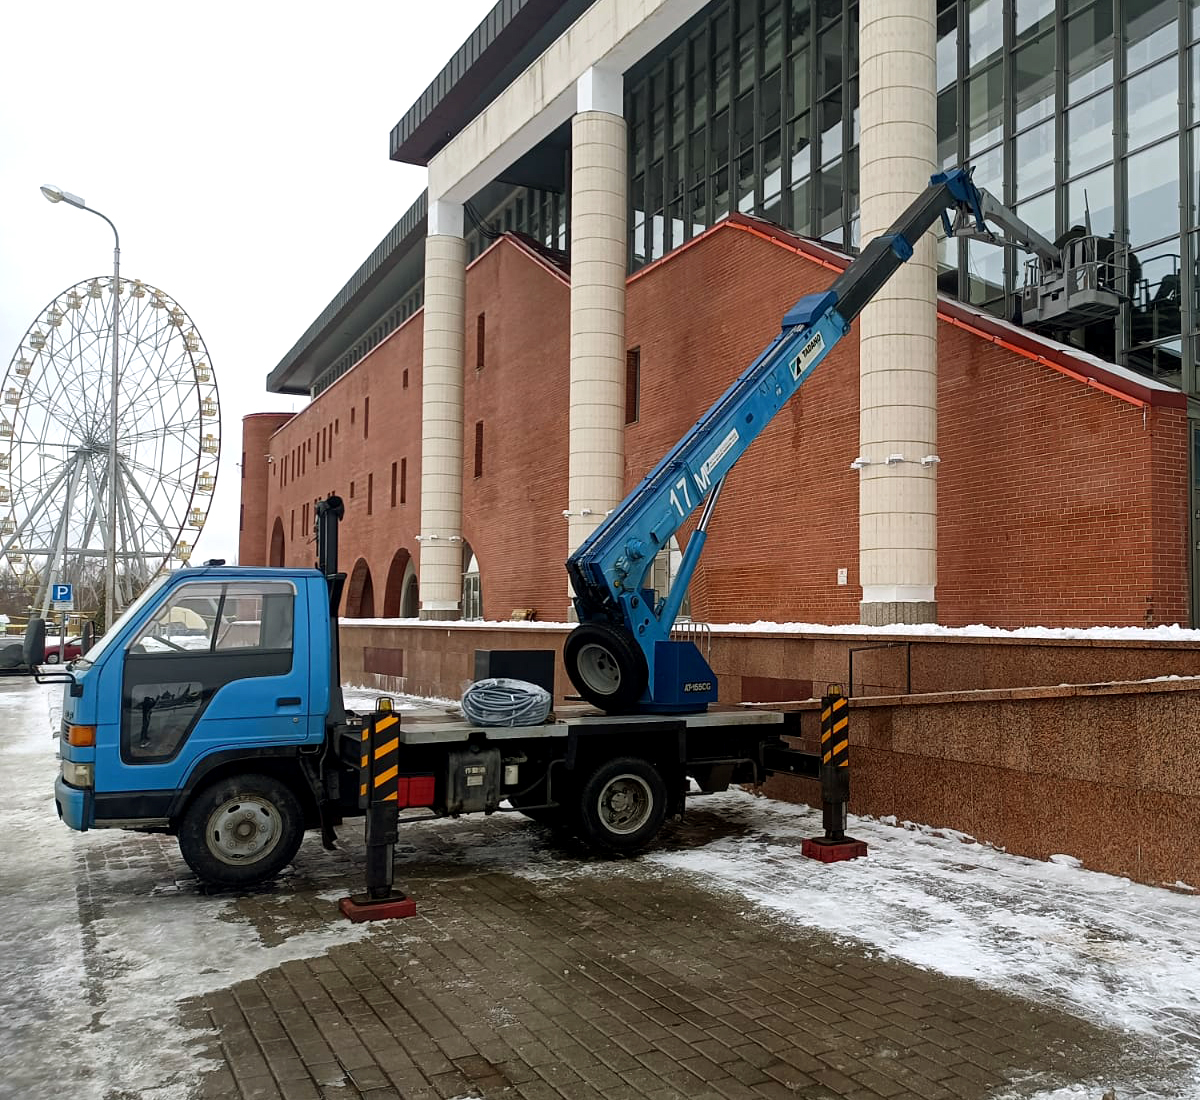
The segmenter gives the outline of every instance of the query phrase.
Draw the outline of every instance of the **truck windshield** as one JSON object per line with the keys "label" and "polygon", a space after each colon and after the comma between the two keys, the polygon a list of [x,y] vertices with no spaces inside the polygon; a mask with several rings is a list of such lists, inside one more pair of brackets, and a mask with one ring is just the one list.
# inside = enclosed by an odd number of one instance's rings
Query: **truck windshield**
{"label": "truck windshield", "polygon": [[163,574],[150,583],[119,617],[111,628],[102,635],[89,650],[75,661],[75,668],[87,668],[99,659],[120,633],[123,626],[140,612],[141,608],[148,603],[169,579],[170,574]]}

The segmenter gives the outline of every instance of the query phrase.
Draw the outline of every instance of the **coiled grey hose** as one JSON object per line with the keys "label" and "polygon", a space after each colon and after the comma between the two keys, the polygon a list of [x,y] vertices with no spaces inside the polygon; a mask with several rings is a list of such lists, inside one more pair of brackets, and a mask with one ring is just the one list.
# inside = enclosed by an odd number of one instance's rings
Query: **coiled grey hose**
{"label": "coiled grey hose", "polygon": [[477,681],[468,687],[461,700],[462,713],[473,724],[487,726],[529,726],[545,723],[551,707],[551,696],[545,689],[533,683],[509,678],[489,678]]}

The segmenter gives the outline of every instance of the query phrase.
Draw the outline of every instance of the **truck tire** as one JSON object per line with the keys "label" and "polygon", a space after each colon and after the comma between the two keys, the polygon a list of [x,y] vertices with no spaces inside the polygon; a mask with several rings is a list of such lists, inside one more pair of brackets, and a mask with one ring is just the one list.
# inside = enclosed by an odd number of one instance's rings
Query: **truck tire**
{"label": "truck tire", "polygon": [[200,879],[221,886],[245,887],[257,884],[277,875],[294,858],[304,835],[303,813],[295,796],[285,784],[271,776],[249,773],[223,778],[200,790],[192,799],[183,814],[178,827],[178,840],[183,858]]}
{"label": "truck tire", "polygon": [[626,630],[606,623],[584,623],[575,628],[567,638],[564,648],[564,662],[570,679],[583,698],[593,705],[610,713],[625,713],[639,700],[648,685],[648,669],[644,654]]}
{"label": "truck tire", "polygon": [[668,794],[666,784],[658,769],[644,758],[620,757],[600,763],[582,782],[578,810],[579,836],[590,846],[611,852],[631,853],[646,847],[658,833],[666,816]]}

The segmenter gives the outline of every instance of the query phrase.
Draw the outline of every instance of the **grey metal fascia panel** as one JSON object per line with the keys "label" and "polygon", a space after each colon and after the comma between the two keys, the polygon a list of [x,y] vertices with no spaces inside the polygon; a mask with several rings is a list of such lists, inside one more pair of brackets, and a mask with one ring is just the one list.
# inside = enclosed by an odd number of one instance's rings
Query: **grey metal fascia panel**
{"label": "grey metal fascia panel", "polygon": [[[531,62],[592,4],[595,0],[500,0],[390,132],[390,159],[418,165],[427,165],[430,158],[497,96],[518,72]],[[513,61],[520,57],[520,66],[514,72]]]}

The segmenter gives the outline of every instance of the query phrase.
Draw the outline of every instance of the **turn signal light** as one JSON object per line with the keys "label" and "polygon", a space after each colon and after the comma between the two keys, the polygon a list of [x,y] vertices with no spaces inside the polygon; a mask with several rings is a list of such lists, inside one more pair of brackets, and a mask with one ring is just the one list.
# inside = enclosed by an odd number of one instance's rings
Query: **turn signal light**
{"label": "turn signal light", "polygon": [[72,725],[68,727],[67,743],[77,747],[87,747],[94,746],[96,742],[96,726]]}

